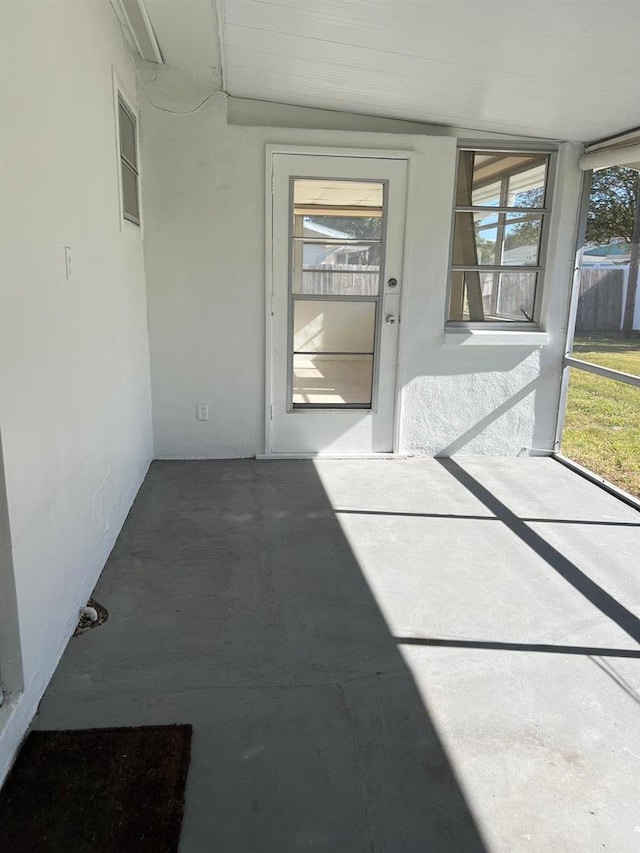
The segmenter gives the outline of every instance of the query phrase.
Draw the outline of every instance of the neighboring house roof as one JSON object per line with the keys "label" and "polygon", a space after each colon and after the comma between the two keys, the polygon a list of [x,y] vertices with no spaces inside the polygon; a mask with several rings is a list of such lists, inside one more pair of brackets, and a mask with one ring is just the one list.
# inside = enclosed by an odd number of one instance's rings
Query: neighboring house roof
{"label": "neighboring house roof", "polygon": [[[327,246],[320,244],[307,244],[305,247],[305,265],[318,266],[328,261],[345,247],[338,245],[333,245]],[[318,223],[314,221],[309,217],[305,216],[303,222],[303,237],[326,237],[333,240],[338,239],[350,239],[351,235],[344,232]]]}
{"label": "neighboring house roof", "polygon": [[625,263],[630,260],[630,246],[627,242],[619,241],[601,245],[596,245],[583,251],[583,263],[589,264],[602,263],[606,264]]}
{"label": "neighboring house roof", "polygon": [[333,228],[322,225],[314,221],[309,217],[305,216],[303,222],[303,232],[309,231],[313,233],[307,234],[305,233],[304,236],[325,236],[334,239],[350,239],[351,235]]}
{"label": "neighboring house roof", "polygon": [[516,247],[504,251],[503,256],[503,262],[507,262],[513,264],[523,265],[530,264],[535,264],[538,252],[538,246],[534,244]]}

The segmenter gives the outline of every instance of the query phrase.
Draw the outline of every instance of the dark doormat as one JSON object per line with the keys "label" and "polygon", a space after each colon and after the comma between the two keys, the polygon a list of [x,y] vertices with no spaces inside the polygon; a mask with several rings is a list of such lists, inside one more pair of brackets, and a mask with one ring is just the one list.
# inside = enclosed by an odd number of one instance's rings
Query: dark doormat
{"label": "dark doormat", "polygon": [[33,731],[28,737],[0,794],[0,850],[9,853],[122,853],[129,851],[152,851],[156,853],[173,853],[177,850],[184,805],[184,791],[189,762],[192,729],[190,725],[174,725],[68,731]]}

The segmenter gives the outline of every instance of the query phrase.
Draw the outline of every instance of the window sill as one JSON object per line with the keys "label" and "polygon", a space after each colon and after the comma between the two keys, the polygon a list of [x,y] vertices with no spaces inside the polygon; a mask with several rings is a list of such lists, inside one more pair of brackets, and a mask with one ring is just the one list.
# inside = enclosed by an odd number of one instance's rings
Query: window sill
{"label": "window sill", "polygon": [[444,333],[444,344],[449,345],[462,345],[469,346],[488,345],[493,346],[500,345],[537,347],[549,344],[549,334],[543,331],[480,329],[446,329]]}

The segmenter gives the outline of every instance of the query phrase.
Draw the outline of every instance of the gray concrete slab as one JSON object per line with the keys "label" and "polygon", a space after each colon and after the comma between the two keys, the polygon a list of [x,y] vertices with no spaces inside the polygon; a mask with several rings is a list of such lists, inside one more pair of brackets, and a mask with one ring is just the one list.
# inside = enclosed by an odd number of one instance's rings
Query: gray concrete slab
{"label": "gray concrete slab", "polygon": [[71,641],[34,722],[40,728],[192,722],[194,734],[181,852],[280,853],[297,850],[462,853],[634,851],[640,850],[640,583],[640,514],[551,459],[465,459],[455,460],[379,460],[154,462],[94,594],[111,612],[108,623]]}

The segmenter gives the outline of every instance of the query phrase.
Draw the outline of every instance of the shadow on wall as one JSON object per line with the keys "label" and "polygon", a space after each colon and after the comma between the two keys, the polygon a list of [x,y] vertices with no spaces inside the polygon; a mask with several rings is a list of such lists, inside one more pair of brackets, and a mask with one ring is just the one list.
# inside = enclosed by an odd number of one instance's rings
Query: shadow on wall
{"label": "shadow on wall", "polygon": [[[459,452],[512,455],[519,453],[537,455],[551,452],[553,447],[560,379],[560,366],[554,363],[554,356],[544,348],[525,346],[472,347],[452,345],[441,347],[431,365],[429,374],[411,377],[405,381],[405,416],[408,423],[403,429],[419,436],[427,436],[428,448],[408,446],[407,450],[426,451],[440,457],[449,457]],[[455,385],[451,380],[455,377],[459,378]]]}
{"label": "shadow on wall", "polygon": [[[55,704],[69,677],[78,691],[93,683],[126,702],[126,713],[117,724],[157,722],[163,703],[170,707],[174,720],[195,725],[183,837],[184,848],[265,853],[313,849],[345,853],[377,850],[398,853],[481,853],[486,849],[420,694],[364,578],[312,462],[232,461],[153,463],[96,592],[110,602],[112,647],[93,646],[93,635],[70,648],[57,683]],[[133,706],[127,692],[152,681],[158,696]],[[97,717],[84,719],[83,724],[114,724],[95,700]],[[135,614],[145,611],[154,615],[142,624]],[[167,684],[181,694],[167,695]]]}
{"label": "shadow on wall", "polygon": [[531,395],[535,395],[538,380],[534,379],[503,402],[495,407],[486,415],[476,422],[438,452],[438,457],[449,457],[462,450],[501,417],[512,410],[516,405]]}
{"label": "shadow on wall", "polygon": [[23,671],[19,627],[19,621],[8,509],[2,442],[0,435],[0,706],[7,697],[3,696],[4,691],[15,694],[20,693],[24,687]]}

